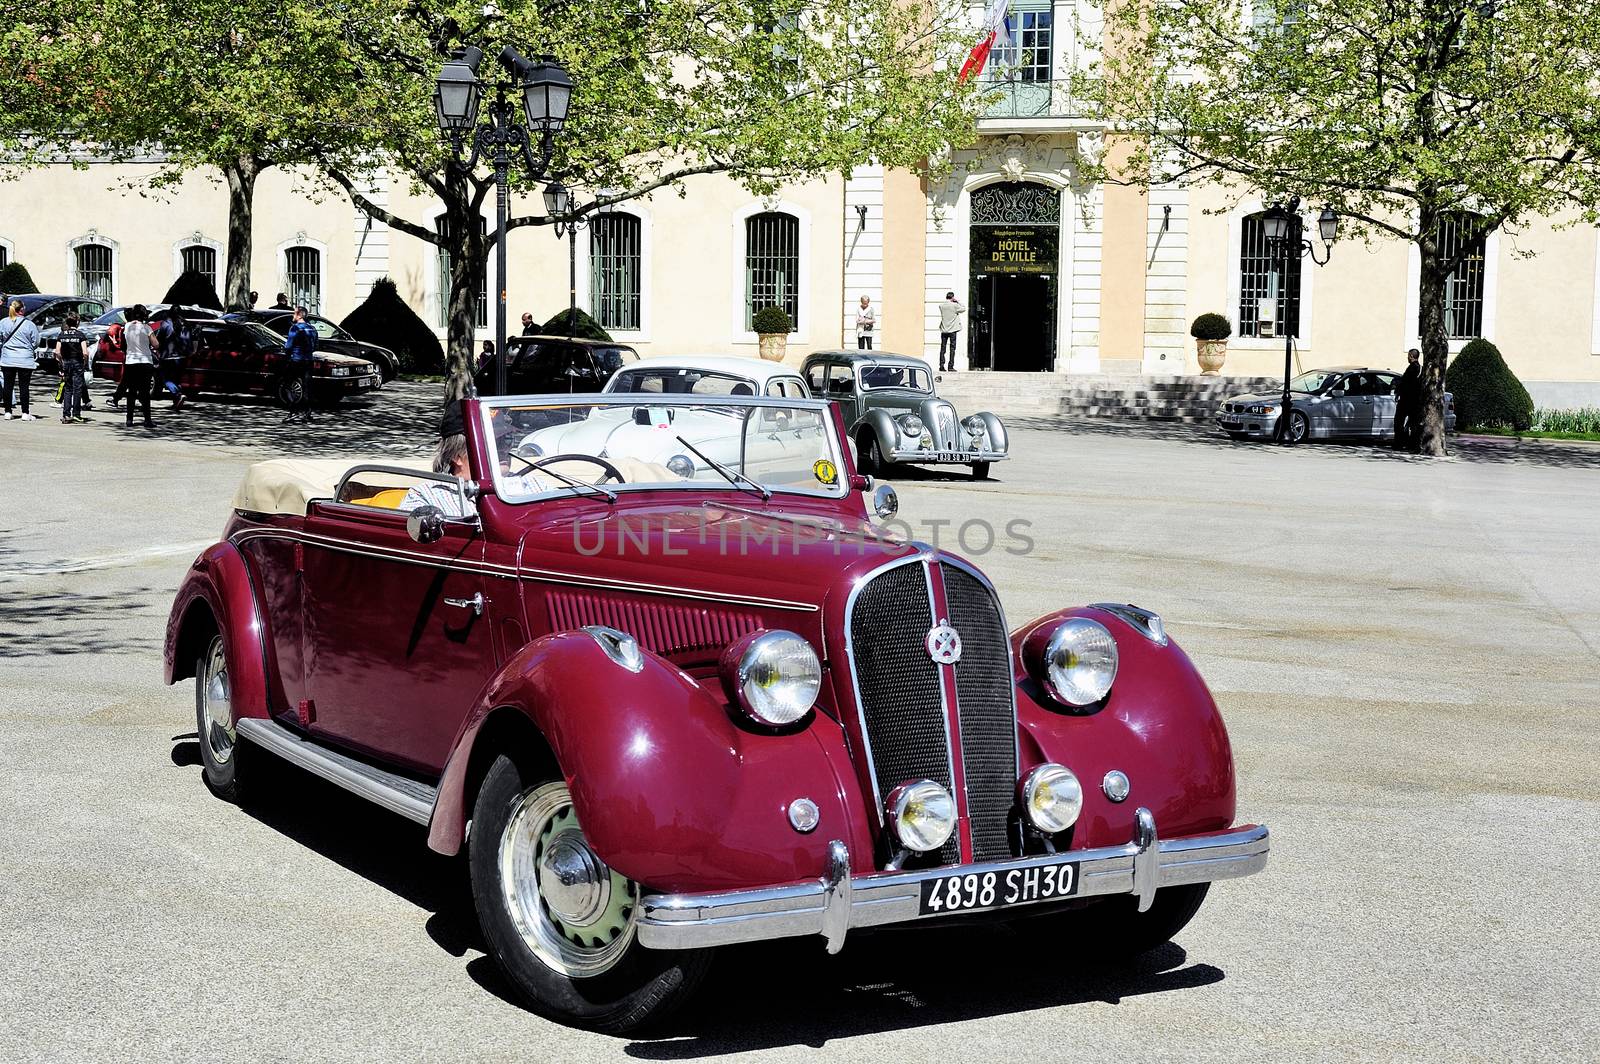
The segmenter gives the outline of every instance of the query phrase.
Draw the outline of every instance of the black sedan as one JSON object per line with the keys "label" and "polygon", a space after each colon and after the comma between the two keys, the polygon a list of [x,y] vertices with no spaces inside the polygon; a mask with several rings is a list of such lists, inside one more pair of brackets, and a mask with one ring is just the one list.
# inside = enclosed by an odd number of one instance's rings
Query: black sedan
{"label": "black sedan", "polygon": [[[600,392],[614,372],[639,357],[634,348],[612,342],[562,337],[522,335],[508,337],[507,394],[594,393]],[[481,361],[475,372],[475,385],[480,395],[496,395],[497,373],[494,358]]]}
{"label": "black sedan", "polygon": [[[393,380],[399,373],[399,362],[395,353],[386,348],[359,340],[337,323],[318,315],[308,315],[307,320],[318,332],[318,350],[354,356],[377,365],[383,382]],[[286,336],[293,321],[293,311],[281,308],[267,308],[229,314],[227,319],[259,323],[280,336]]]}

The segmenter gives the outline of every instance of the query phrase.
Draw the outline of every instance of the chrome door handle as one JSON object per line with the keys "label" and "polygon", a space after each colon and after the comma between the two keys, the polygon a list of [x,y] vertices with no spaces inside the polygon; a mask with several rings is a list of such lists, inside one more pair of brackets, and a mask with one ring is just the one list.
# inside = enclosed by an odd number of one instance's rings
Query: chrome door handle
{"label": "chrome door handle", "polygon": [[464,598],[451,598],[447,597],[443,599],[445,605],[462,609],[470,608],[475,616],[481,616],[484,611],[485,599],[481,592],[477,592],[470,599]]}

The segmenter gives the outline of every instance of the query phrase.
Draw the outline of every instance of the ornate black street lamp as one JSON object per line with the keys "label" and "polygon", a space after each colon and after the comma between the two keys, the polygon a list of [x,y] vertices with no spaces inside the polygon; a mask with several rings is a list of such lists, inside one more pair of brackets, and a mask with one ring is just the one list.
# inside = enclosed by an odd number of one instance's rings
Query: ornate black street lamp
{"label": "ornate black street lamp", "polygon": [[[1318,219],[1318,230],[1324,250],[1323,256],[1318,258],[1314,244],[1303,237],[1298,197],[1293,197],[1285,204],[1273,204],[1262,219],[1269,253],[1279,266],[1279,276],[1287,282],[1289,262],[1307,255],[1316,266],[1324,266],[1331,260],[1331,248],[1337,236],[1339,218],[1331,208],[1325,206]],[[1273,438],[1279,443],[1295,444],[1291,426],[1292,403],[1290,387],[1294,336],[1284,322],[1285,362],[1282,403]]]}
{"label": "ornate black street lamp", "polygon": [[[568,113],[573,85],[565,70],[550,56],[529,61],[508,44],[497,58],[507,77],[494,82],[487,124],[478,123],[483,84],[477,74],[485,52],[472,45],[461,50],[444,64],[436,81],[435,108],[441,131],[450,138],[454,167],[469,175],[483,156],[492,158],[497,189],[497,223],[495,236],[498,286],[496,314],[496,392],[503,395],[506,391],[507,267],[506,230],[508,207],[508,176],[514,150],[533,180],[544,176],[551,158],[554,135],[563,129]],[[524,124],[516,121],[516,108],[509,98],[512,93],[521,95]],[[471,136],[471,152],[465,161],[460,158]],[[533,141],[536,136],[539,145],[535,156]]]}
{"label": "ornate black street lamp", "polygon": [[559,182],[552,182],[544,188],[543,195],[547,216],[552,219],[557,237],[567,236],[569,243],[569,339],[575,329],[576,305],[576,235],[579,230],[589,227],[589,211],[598,214],[610,213],[611,207],[593,205],[581,210],[575,207],[574,200],[569,189]]}

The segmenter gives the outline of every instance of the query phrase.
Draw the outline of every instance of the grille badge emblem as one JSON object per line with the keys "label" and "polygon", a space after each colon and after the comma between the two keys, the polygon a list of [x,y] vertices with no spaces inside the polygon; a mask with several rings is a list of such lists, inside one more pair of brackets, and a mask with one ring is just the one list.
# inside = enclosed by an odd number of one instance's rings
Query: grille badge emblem
{"label": "grille badge emblem", "polygon": [[926,649],[931,659],[936,663],[942,665],[953,665],[960,661],[962,649],[961,639],[958,633],[945,619],[941,619],[940,623],[931,629],[926,638]]}

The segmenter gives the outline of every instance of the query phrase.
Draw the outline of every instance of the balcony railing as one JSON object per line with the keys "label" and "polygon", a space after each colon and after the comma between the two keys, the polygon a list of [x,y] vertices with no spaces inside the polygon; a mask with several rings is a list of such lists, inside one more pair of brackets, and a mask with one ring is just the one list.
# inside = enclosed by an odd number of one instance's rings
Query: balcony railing
{"label": "balcony railing", "polygon": [[1084,109],[1073,104],[1069,79],[1027,80],[1015,76],[985,81],[983,87],[988,101],[980,114],[979,121],[1030,119],[1073,118],[1082,116]]}

